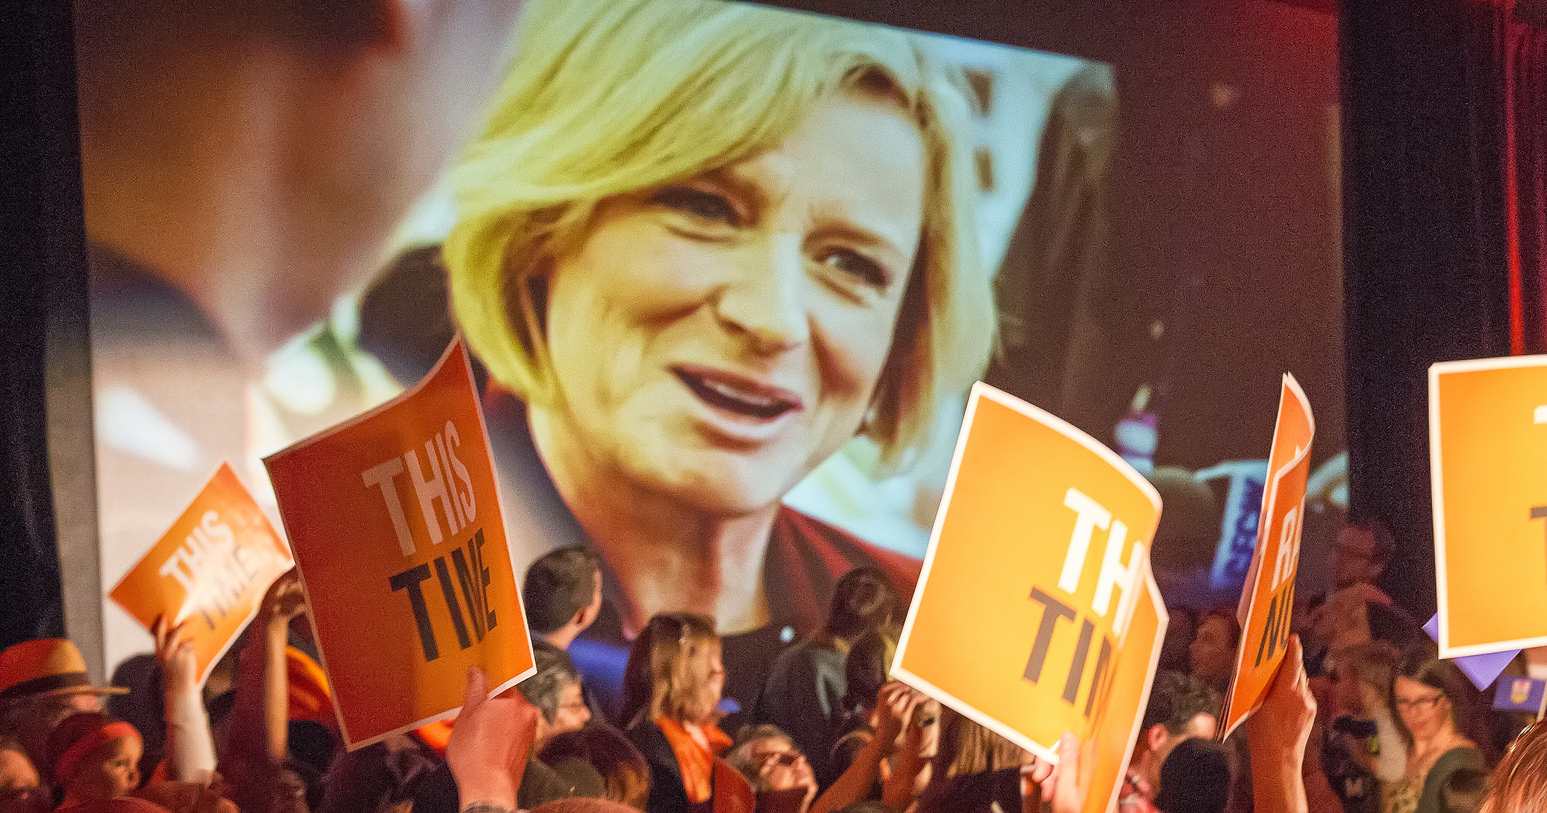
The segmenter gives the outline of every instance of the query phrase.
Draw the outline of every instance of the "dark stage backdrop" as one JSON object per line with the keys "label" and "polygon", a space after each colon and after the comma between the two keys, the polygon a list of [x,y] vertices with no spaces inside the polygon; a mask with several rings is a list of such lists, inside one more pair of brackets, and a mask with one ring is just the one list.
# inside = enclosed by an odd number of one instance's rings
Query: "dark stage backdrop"
{"label": "dark stage backdrop", "polygon": [[[1403,547],[1387,587],[1418,615],[1433,610],[1423,372],[1431,361],[1503,354],[1511,349],[1540,350],[1542,315],[1542,145],[1505,144],[1506,122],[1519,133],[1542,134],[1541,37],[1523,34],[1502,3],[1455,0],[1350,2],[1338,13],[1343,53],[1344,219],[1348,425],[1352,511],[1382,518],[1395,529]],[[0,20],[0,177],[5,201],[0,228],[8,247],[0,271],[0,546],[0,645],[64,630],[52,483],[93,476],[80,460],[50,475],[47,424],[45,405],[48,331],[80,330],[83,250],[68,3],[58,0],[9,3]],[[802,0],[788,5],[968,36],[1001,38],[1010,19],[1039,47],[1108,60],[1112,56],[1075,47],[1083,34],[1104,26],[1115,42],[1143,35],[1135,3],[1111,3],[1112,15],[1102,18],[1080,3],[1027,22],[1017,1],[915,5],[899,10],[889,3]],[[70,490],[65,511],[90,511],[90,497]],[[1212,4],[1222,9],[1278,5],[1244,1]],[[1157,53],[1186,46],[1174,38]]]}
{"label": "dark stage backdrop", "polygon": [[31,638],[62,635],[65,628],[48,453],[45,399],[48,336],[51,313],[63,316],[59,329],[80,328],[84,317],[79,300],[65,301],[83,290],[84,245],[75,118],[74,71],[69,3],[52,0],[26,0],[0,9],[0,238],[6,249],[0,253],[0,647]]}
{"label": "dark stage backdrop", "polygon": [[1547,351],[1543,330],[1542,246],[1547,225],[1542,205],[1544,117],[1543,32],[1513,18],[1511,3],[1488,0],[1435,0],[1384,2],[1346,2],[1340,18],[1343,61],[1347,388],[1351,512],[1387,522],[1399,542],[1399,553],[1386,575],[1386,588],[1420,618],[1428,618],[1436,607],[1428,441],[1427,367],[1439,361]]}

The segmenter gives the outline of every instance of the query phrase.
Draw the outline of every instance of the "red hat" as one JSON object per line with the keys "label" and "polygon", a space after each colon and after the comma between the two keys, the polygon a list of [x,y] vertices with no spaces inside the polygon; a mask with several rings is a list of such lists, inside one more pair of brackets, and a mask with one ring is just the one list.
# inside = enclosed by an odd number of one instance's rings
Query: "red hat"
{"label": "red hat", "polygon": [[29,698],[79,694],[114,695],[128,693],[127,689],[120,687],[93,687],[87,675],[83,658],[73,643],[65,639],[42,639],[18,643],[0,652],[0,703]]}
{"label": "red hat", "polygon": [[47,762],[52,784],[62,787],[75,776],[83,761],[103,747],[121,738],[142,739],[135,726],[96,712],[79,712],[60,722],[49,736],[47,746]]}

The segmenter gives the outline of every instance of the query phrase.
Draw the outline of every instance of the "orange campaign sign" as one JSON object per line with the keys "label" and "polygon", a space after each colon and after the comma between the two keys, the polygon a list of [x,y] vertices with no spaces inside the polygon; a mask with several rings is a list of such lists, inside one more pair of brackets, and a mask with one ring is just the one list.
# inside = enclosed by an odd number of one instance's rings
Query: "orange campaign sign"
{"label": "orange campaign sign", "polygon": [[322,666],[327,673],[343,738],[351,751],[458,712],[469,666],[478,665],[497,694],[533,673],[533,656],[507,544],[488,438],[465,347],[458,339],[424,380],[388,404],[265,458],[306,593]]}
{"label": "orange campaign sign", "polygon": [[1547,482],[1547,355],[1437,363],[1429,369],[1431,474],[1438,605],[1438,641],[1441,657],[1450,658],[1547,645]]}
{"label": "orange campaign sign", "polygon": [[1260,706],[1284,656],[1289,636],[1312,443],[1314,436],[1314,420],[1308,400],[1292,375],[1283,375],[1281,397],[1268,463],[1268,481],[1265,487],[1254,554],[1242,600],[1241,635],[1233,678],[1225,702],[1219,739],[1223,738]]}
{"label": "orange campaign sign", "polygon": [[1059,418],[982,383],[974,385],[919,582],[893,664],[891,674],[1039,756],[1057,761],[1056,744],[1063,731],[1101,742],[1090,811],[1105,811],[1116,793],[1137,736],[1168,618],[1149,567],[1148,548],[1162,508],[1156,490],[1120,457]]}
{"label": "orange campaign sign", "polygon": [[289,549],[229,465],[224,462],[175,523],[110,592],[110,597],[148,630],[159,616],[166,615],[174,624],[187,621],[184,634],[192,642],[200,684],[256,614],[265,593],[274,580],[293,566]]}

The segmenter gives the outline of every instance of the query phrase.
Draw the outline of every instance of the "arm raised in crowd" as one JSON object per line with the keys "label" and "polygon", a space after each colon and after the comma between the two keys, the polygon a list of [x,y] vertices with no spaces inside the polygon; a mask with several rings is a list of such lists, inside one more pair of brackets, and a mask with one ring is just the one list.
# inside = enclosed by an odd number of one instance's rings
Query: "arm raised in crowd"
{"label": "arm raised in crowd", "polygon": [[163,614],[152,626],[157,658],[162,669],[165,694],[164,702],[166,729],[166,760],[169,780],[209,784],[215,776],[216,758],[209,720],[204,706],[192,642],[184,637],[184,623],[172,625]]}
{"label": "arm raised in crowd", "polygon": [[867,799],[877,783],[882,780],[882,763],[891,753],[906,721],[923,697],[904,684],[894,681],[883,685],[877,694],[877,724],[875,734],[858,753],[849,767],[813,804],[810,813],[832,813],[856,802]]}
{"label": "arm raised in crowd", "polygon": [[[1317,706],[1304,669],[1302,648],[1298,636],[1290,636],[1285,656],[1261,706],[1246,722],[1248,748],[1250,755],[1254,804],[1257,813],[1304,813],[1308,812],[1307,779],[1304,774],[1306,750],[1316,715]],[[1317,770],[1309,783],[1317,789],[1316,797],[1320,800],[1326,780]]]}
{"label": "arm raised in crowd", "polygon": [[289,622],[304,609],[304,594],[296,572],[291,570],[279,577],[265,594],[240,656],[236,698],[231,716],[229,751],[239,758],[264,760],[276,765],[285,762],[288,749],[288,679],[286,653]]}
{"label": "arm raised in crowd", "polygon": [[539,710],[513,688],[496,698],[488,698],[487,678],[479,668],[473,666],[469,671],[463,707],[451,734],[446,753],[447,762],[458,789],[460,807],[464,812],[471,808],[482,813],[516,809],[516,797],[535,739]]}
{"label": "arm raised in crowd", "polygon": [[281,575],[267,590],[240,653],[235,696],[227,739],[221,755],[222,772],[231,784],[232,797],[246,813],[264,813],[293,809],[295,803],[279,791],[282,769],[288,755],[288,677],[286,655],[289,622],[304,609],[304,593],[295,570]]}
{"label": "arm raised in crowd", "polygon": [[[1051,813],[1081,813],[1086,805],[1095,767],[1097,742],[1093,740],[1082,744],[1072,733],[1065,733],[1060,739],[1058,752],[1061,760],[1057,769],[1051,777],[1040,771],[1034,771],[1033,778],[1042,783],[1052,782],[1052,788],[1049,797]],[[1038,810],[1036,793],[1027,793],[1024,797],[1024,813]]]}

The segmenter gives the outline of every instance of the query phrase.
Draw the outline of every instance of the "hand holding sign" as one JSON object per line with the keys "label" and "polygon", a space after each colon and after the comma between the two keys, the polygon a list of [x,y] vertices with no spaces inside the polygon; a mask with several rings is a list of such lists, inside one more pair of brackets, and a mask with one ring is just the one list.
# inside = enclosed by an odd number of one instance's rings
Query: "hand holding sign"
{"label": "hand holding sign", "polygon": [[191,638],[186,635],[188,624],[187,620],[173,626],[164,615],[158,617],[151,628],[155,643],[155,653],[162,670],[166,694],[177,693],[197,689],[199,682],[197,659]]}
{"label": "hand holding sign", "polygon": [[1138,732],[1167,619],[1148,564],[1148,544],[1159,518],[1159,498],[1152,486],[1115,454],[1054,416],[980,383],[974,387],[918,587],[893,664],[892,674],[1047,761],[1056,761],[1062,733],[1108,744],[1088,767],[1093,778],[1089,810],[1102,810],[1117,790]]}
{"label": "hand holding sign", "polygon": [[502,691],[532,672],[533,661],[499,507],[497,482],[478,398],[465,349],[455,342],[426,379],[398,398],[369,413],[266,458],[282,517],[294,546],[323,665],[331,685],[344,740],[351,750],[447,716],[462,704],[461,679],[470,666],[479,666]]}
{"label": "hand holding sign", "polygon": [[1251,761],[1255,808],[1262,813],[1299,813],[1307,809],[1306,792],[1302,774],[1302,767],[1317,709],[1304,668],[1301,646],[1297,636],[1290,636],[1281,661],[1260,707],[1247,722],[1247,738]]}
{"label": "hand holding sign", "polygon": [[1095,740],[1082,744],[1072,733],[1066,733],[1060,738],[1059,751],[1062,761],[1052,777],[1051,810],[1055,813],[1079,813],[1087,808],[1097,757]]}
{"label": "hand holding sign", "polygon": [[1315,429],[1309,402],[1292,375],[1284,375],[1278,415],[1269,458],[1268,479],[1260,515],[1256,547],[1242,597],[1241,638],[1237,651],[1235,670],[1222,717],[1221,739],[1236,727],[1263,701],[1287,651],[1300,544],[1306,486],[1310,468],[1310,453]]}
{"label": "hand holding sign", "polygon": [[[216,663],[256,613],[262,594],[276,577],[293,566],[290,551],[228,465],[224,463],[164,536],[111,591],[110,597],[149,630],[159,621],[178,630],[173,640],[187,640],[194,662],[196,683],[202,684]],[[165,642],[158,635],[158,647]]]}
{"label": "hand holding sign", "polygon": [[517,691],[508,691],[497,697],[489,697],[487,678],[478,667],[470,667],[467,675],[463,709],[451,734],[446,753],[448,763],[458,788],[460,808],[478,802],[483,802],[514,810],[516,806],[516,795],[530,755],[536,732],[538,710]]}

